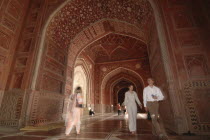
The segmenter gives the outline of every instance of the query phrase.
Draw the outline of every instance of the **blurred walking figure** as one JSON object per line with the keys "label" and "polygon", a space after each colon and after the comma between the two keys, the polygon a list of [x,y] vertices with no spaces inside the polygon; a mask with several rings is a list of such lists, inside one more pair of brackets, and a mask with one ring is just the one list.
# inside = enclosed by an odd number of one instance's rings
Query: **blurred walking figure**
{"label": "blurred walking figure", "polygon": [[128,114],[129,129],[132,134],[135,134],[136,132],[136,128],[137,112],[137,108],[136,101],[140,107],[141,109],[142,107],[142,106],[141,102],[140,102],[136,92],[134,91],[133,90],[133,85],[130,85],[129,88],[129,92],[128,90],[125,94],[125,99],[124,103],[126,107]]}
{"label": "blurred walking figure", "polygon": [[118,116],[119,116],[121,112],[121,108],[120,103],[117,104]]}
{"label": "blurred walking figure", "polygon": [[95,113],[92,108],[91,110],[90,108],[89,113],[90,116],[94,116],[95,114]]}
{"label": "blurred walking figure", "polygon": [[122,107],[123,114],[125,115],[126,111],[126,106],[124,104]]}
{"label": "blurred walking figure", "polygon": [[74,126],[76,126],[76,130],[77,134],[80,134],[80,126],[81,122],[80,120],[82,113],[83,104],[82,91],[81,87],[77,87],[75,90],[74,95],[73,93],[70,97],[70,101],[67,109],[66,126],[66,129],[65,134],[68,135],[69,135]]}

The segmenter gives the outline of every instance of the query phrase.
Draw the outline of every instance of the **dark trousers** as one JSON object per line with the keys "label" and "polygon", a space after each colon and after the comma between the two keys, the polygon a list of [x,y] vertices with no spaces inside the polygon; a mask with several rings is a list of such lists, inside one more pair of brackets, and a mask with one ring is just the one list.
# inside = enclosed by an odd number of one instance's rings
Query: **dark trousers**
{"label": "dark trousers", "polygon": [[122,110],[118,110],[118,115],[120,115],[121,111]]}
{"label": "dark trousers", "polygon": [[165,130],[164,130],[162,121],[159,115],[159,104],[156,100],[155,102],[147,102],[147,107],[149,111],[152,121],[153,130],[152,130],[154,135],[156,135],[165,134]]}

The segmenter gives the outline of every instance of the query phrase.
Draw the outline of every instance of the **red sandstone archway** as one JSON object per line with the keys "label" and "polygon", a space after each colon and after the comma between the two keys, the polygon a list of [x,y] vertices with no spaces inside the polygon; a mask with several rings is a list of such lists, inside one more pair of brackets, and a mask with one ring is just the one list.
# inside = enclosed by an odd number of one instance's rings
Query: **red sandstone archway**
{"label": "red sandstone archway", "polygon": [[[118,98],[120,90],[125,89],[125,88],[128,89],[128,87],[131,83],[134,87],[134,90],[137,91],[136,88],[137,90],[136,84],[133,82],[127,79],[123,78],[121,79],[116,82],[115,83],[115,84],[111,86],[110,92],[112,96],[111,98],[111,102],[115,107],[119,102],[119,98]],[[124,102],[124,97],[123,100]]]}
{"label": "red sandstone archway", "polygon": [[[40,86],[38,82],[42,77],[42,72],[40,65],[44,60],[43,52],[45,51],[44,46],[50,50],[52,55],[57,48],[63,47],[62,53],[57,60],[61,62],[66,63],[67,59],[70,60],[65,68],[67,69],[65,90],[66,96],[72,89],[71,85],[72,81],[72,70],[76,59],[81,50],[88,45],[93,42],[98,38],[102,37],[108,33],[113,32],[138,38],[148,43],[149,34],[144,31],[139,29],[146,29],[146,31],[149,31],[146,26],[146,25],[150,25],[152,17],[152,10],[149,3],[146,4],[147,8],[145,7],[141,8],[148,12],[140,16],[138,16],[132,20],[124,19],[115,17],[114,21],[110,20],[108,24],[101,19],[108,19],[106,16],[96,20],[103,23],[99,24],[90,25],[95,22],[93,18],[85,22],[84,23],[83,31],[70,31],[67,29],[64,30],[60,28],[69,26],[68,22],[74,23],[75,21],[73,18],[70,22],[64,19],[65,18],[58,19],[55,17],[63,17],[61,16],[56,16],[64,12],[68,15],[69,13],[67,9],[67,12],[65,6],[70,4],[71,1],[67,1],[55,12],[47,23],[43,32],[43,38],[41,42],[41,47],[39,50],[36,68],[33,78],[32,89],[40,90]],[[162,57],[163,64],[165,72],[167,79],[171,84],[173,80],[173,77],[169,63],[170,60],[168,55],[166,41],[165,37],[164,30],[160,14],[160,10],[159,10],[157,5],[154,1],[150,0],[150,2],[153,8],[155,17],[156,24],[160,41],[160,45]],[[141,24],[138,24],[140,19],[138,19],[144,15],[150,15],[151,18],[148,19],[142,18]],[[56,83],[62,84],[65,82],[61,82],[53,81]],[[141,13],[143,13],[135,11],[134,15]],[[173,103],[178,98],[173,97]],[[65,91],[58,88],[57,91]],[[69,44],[70,48],[68,53],[67,52]],[[132,9],[128,8],[126,9],[129,11]],[[126,17],[134,17],[132,16],[123,16]],[[72,30],[77,28],[71,27]],[[91,24],[87,23],[91,20]],[[177,107],[173,108],[177,111]],[[69,54],[68,59],[66,54]],[[108,17],[109,20],[112,16]],[[54,47],[48,47],[52,45]],[[98,30],[93,30],[93,28],[96,29]],[[141,28],[145,26],[146,28]],[[172,85],[168,87],[173,87]]]}
{"label": "red sandstone archway", "polygon": [[[63,83],[67,83],[66,85],[71,85],[72,79],[69,77],[67,82],[65,78],[66,68],[65,58],[60,53],[67,55],[66,50],[56,40],[48,38],[44,35],[47,27],[57,13],[63,13],[66,4],[74,2],[74,0],[36,0],[28,1],[28,7],[26,2],[16,2],[3,0],[2,9],[2,14],[1,39],[2,42],[0,47],[4,49],[1,59],[1,92],[0,101],[2,100],[1,116],[1,124],[12,126],[19,126],[24,125],[26,119],[36,122],[42,122],[47,123],[58,120],[60,114],[53,116],[61,111],[64,97],[63,93],[70,93],[70,90],[64,91]],[[166,123],[173,126],[173,117],[176,117],[174,130],[179,130],[179,133],[189,130],[196,133],[205,133],[208,124],[203,124],[197,119],[196,125],[193,121],[189,120],[188,128],[186,124],[184,105],[198,112],[203,109],[197,109],[190,104],[182,104],[183,97],[185,96],[183,89],[191,87],[192,93],[186,92],[188,96],[198,92],[195,88],[199,88],[199,93],[203,91],[202,87],[208,88],[208,81],[204,81],[201,85],[199,80],[208,80],[208,64],[209,48],[204,36],[207,37],[208,31],[202,31],[207,28],[200,26],[202,21],[208,21],[203,18],[208,16],[201,11],[188,10],[194,7],[198,7],[202,2],[198,1],[191,3],[184,1],[180,2],[172,0],[161,1],[155,0],[148,0],[152,6],[157,28],[157,33],[154,33],[156,40],[148,46],[152,74],[156,79],[158,86],[162,87],[165,92],[169,94],[169,103],[164,102],[162,107],[165,117],[164,120],[170,120]],[[57,53],[53,53],[53,59],[47,57],[48,60],[38,66],[33,63],[36,59],[40,61],[46,58],[48,48],[51,53],[56,50]],[[64,39],[61,43],[64,44],[70,40],[64,40],[67,36],[67,32],[57,32],[59,40]],[[96,5],[103,8],[100,10],[106,13],[109,7],[105,1]],[[19,6],[23,4],[25,8],[21,8],[21,12],[15,13],[13,8],[8,11],[8,7]],[[57,24],[56,27],[66,27],[63,25],[69,25],[69,19],[68,21],[63,18],[61,24]],[[194,116],[199,115],[196,118],[202,118],[204,114],[200,113],[187,116],[194,121]],[[124,11],[133,12],[133,7],[125,6]],[[95,23],[93,18],[84,21],[84,26],[88,23]],[[47,47],[50,44],[60,48],[61,51]],[[71,6],[77,9],[85,5],[85,1],[79,3],[79,7]],[[48,74],[49,71],[54,73],[48,77],[43,73]],[[92,32],[85,32],[86,36],[92,35]],[[67,9],[66,14],[75,13]],[[42,73],[40,77],[45,77],[42,79],[38,77],[37,73]],[[125,26],[124,30],[130,30],[129,26]],[[171,103],[173,108],[166,109]],[[40,51],[45,55],[41,59]],[[200,73],[191,71],[198,69]],[[81,24],[72,20],[71,20],[72,23]],[[54,61],[54,58],[58,60],[59,64]],[[39,85],[35,86],[36,83],[41,83],[42,86]],[[52,14],[51,14],[58,6],[59,8]],[[39,47],[40,40],[42,40],[41,47]],[[45,107],[40,111],[42,104]],[[49,14],[51,19],[47,21]],[[42,71],[40,67],[46,67]],[[69,72],[74,68],[68,68]],[[193,100],[193,104],[199,103]],[[167,49],[166,39],[169,46]],[[21,25],[22,20],[26,21]],[[163,24],[166,27],[164,32]],[[201,102],[206,101],[205,97]],[[37,52],[39,52],[38,59],[37,58]],[[8,105],[8,101],[13,104]],[[170,66],[173,66],[172,72]],[[128,2],[136,2],[134,0]],[[59,55],[59,59],[55,58]],[[201,60],[195,62],[196,59]],[[172,84],[176,81],[176,85]],[[42,83],[46,83],[43,87]],[[47,116],[44,112],[48,112]],[[168,50],[170,55],[168,57]],[[54,106],[55,101],[57,105]],[[44,34],[41,33],[42,29]],[[48,23],[45,25],[45,21]],[[132,21],[131,25],[134,25]],[[158,63],[156,60],[160,60]],[[176,75],[174,79],[173,75]],[[51,87],[50,85],[56,85]],[[185,97],[188,99],[191,97]],[[77,16],[80,17],[79,13]],[[41,81],[46,80],[46,82]]]}
{"label": "red sandstone archway", "polygon": [[91,98],[90,100],[91,96],[92,81],[90,70],[90,65],[87,64],[84,59],[80,58],[79,57],[76,61],[74,69],[75,68],[79,66],[81,66],[83,69],[87,78],[87,82],[86,97],[86,101],[85,105],[88,106],[90,106],[91,102]]}
{"label": "red sandstone archway", "polygon": [[101,84],[100,93],[100,105],[96,109],[101,111],[104,112],[111,109],[112,102],[111,101],[113,97],[111,93],[112,93],[113,87],[117,83],[123,79],[128,79],[126,80],[130,81],[135,84],[136,87],[140,94],[139,95],[139,96],[142,101],[142,90],[144,86],[144,81],[140,75],[134,71],[133,70],[121,67],[110,72],[106,75],[105,76],[100,84]]}
{"label": "red sandstone archway", "polygon": [[82,88],[83,102],[85,107],[86,105],[87,107],[88,102],[89,88],[89,79],[85,71],[83,66],[81,65],[79,65],[75,67],[74,70],[74,76],[73,89],[74,89],[79,86]]}
{"label": "red sandstone archway", "polygon": [[[138,78],[134,77],[133,77],[130,75],[125,76],[127,75],[123,76],[119,79],[114,80],[116,81],[111,80],[109,81],[113,83],[109,84],[107,84],[106,89],[107,90],[109,91],[112,96],[116,96],[119,90],[123,88],[128,88],[128,87],[131,83],[134,87],[135,92],[136,91],[139,98],[142,103],[143,99],[143,86],[141,82],[140,82]],[[127,81],[127,84],[125,85],[119,85],[119,83],[122,81]],[[114,90],[118,84],[119,87],[116,92],[115,90],[114,92]],[[115,100],[112,100],[112,104],[114,101]],[[113,97],[110,98],[113,99]],[[127,77],[128,76],[130,77]]]}

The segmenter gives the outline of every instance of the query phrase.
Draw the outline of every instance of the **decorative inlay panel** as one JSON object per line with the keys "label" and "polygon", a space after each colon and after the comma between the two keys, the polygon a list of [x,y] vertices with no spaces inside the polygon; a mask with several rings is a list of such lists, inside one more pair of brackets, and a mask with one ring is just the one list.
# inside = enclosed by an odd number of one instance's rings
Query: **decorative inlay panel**
{"label": "decorative inlay panel", "polygon": [[3,126],[9,126],[18,127],[19,122],[18,122],[20,118],[21,114],[22,103],[24,92],[25,91],[19,90],[14,90],[6,92],[4,97],[2,101],[2,104],[0,110],[0,125]]}
{"label": "decorative inlay panel", "polygon": [[185,98],[185,102],[186,108],[188,115],[188,120],[191,126],[190,128],[191,132],[193,132],[199,134],[209,134],[210,132],[210,118],[208,117],[210,113],[210,112],[209,108],[206,107],[210,105],[209,103],[210,97],[210,81],[190,81],[184,85],[183,93]]}
{"label": "decorative inlay panel", "polygon": [[51,123],[56,122],[60,120],[61,120],[64,98],[64,96],[57,94],[45,92],[35,92],[34,95],[32,108],[31,113],[32,111],[30,118],[30,125],[41,125],[47,123]]}

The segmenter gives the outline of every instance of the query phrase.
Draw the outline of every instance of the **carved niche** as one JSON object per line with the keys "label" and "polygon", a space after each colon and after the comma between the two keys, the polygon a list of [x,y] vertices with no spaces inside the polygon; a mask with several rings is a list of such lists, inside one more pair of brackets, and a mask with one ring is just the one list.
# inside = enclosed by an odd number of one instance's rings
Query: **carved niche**
{"label": "carved niche", "polygon": [[16,88],[18,89],[19,87],[20,89],[22,84],[24,73],[15,73],[13,76],[13,86],[11,87]]}
{"label": "carved niche", "polygon": [[197,55],[192,55],[186,56],[184,57],[186,66],[187,67],[187,71],[189,75],[190,78],[202,78],[207,75],[209,74],[209,73],[206,60],[205,56],[201,54],[195,54]]}
{"label": "carved niche", "polygon": [[0,55],[0,66],[4,64],[5,64],[6,58],[6,56]]}
{"label": "carved niche", "polygon": [[8,50],[9,49],[9,45],[11,40],[11,37],[3,32],[1,30],[0,32],[0,48],[3,48]]}

